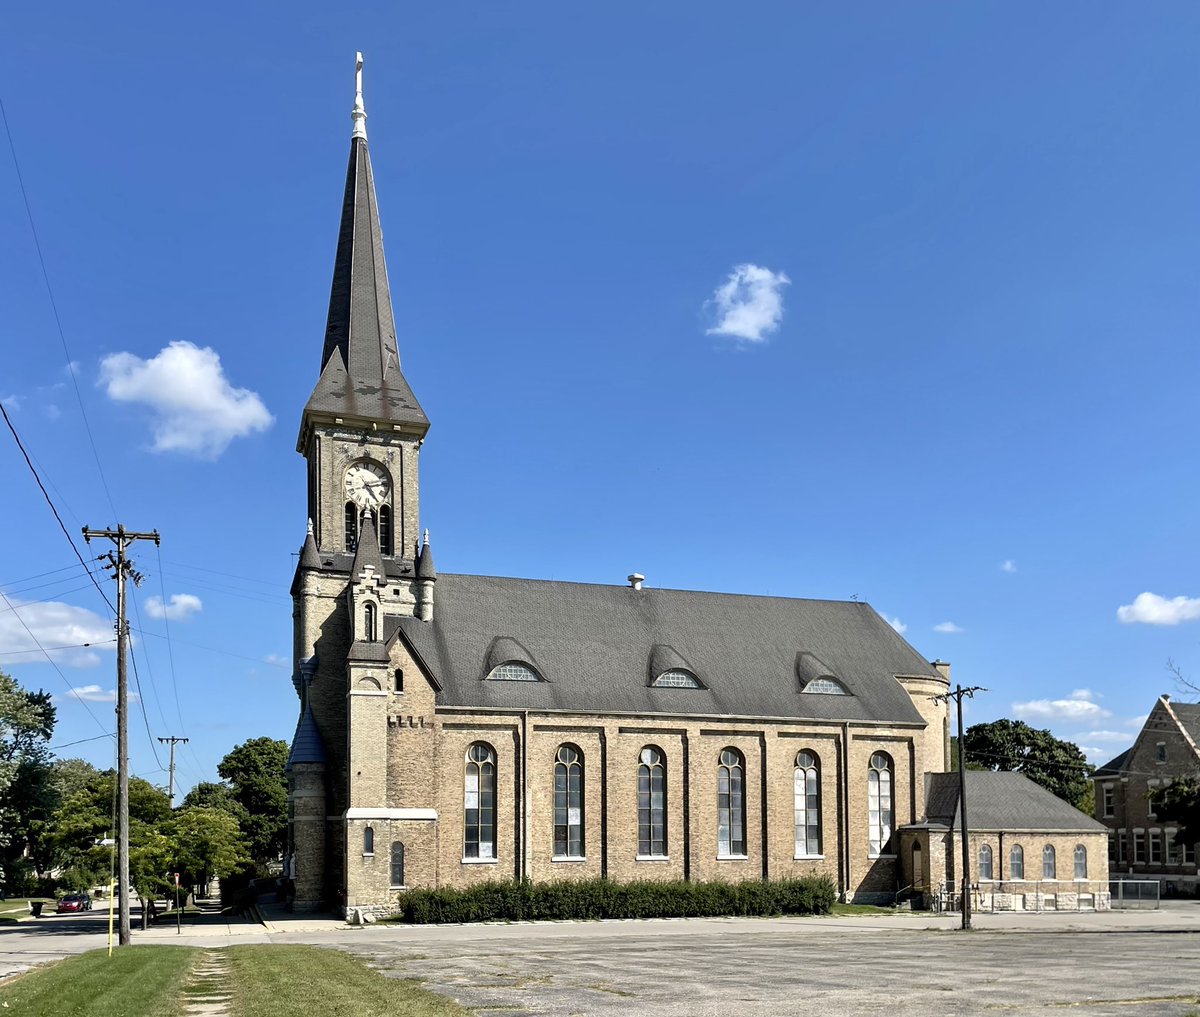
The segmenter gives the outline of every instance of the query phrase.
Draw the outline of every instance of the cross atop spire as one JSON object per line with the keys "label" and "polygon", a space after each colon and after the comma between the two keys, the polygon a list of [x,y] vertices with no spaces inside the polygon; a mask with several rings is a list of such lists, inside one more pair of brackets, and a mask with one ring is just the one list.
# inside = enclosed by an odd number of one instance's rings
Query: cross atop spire
{"label": "cross atop spire", "polygon": [[364,107],[362,81],[363,57],[362,52],[356,52],[356,90],[355,105],[351,115],[354,125],[352,134],[353,138],[367,139],[365,122],[367,117]]}

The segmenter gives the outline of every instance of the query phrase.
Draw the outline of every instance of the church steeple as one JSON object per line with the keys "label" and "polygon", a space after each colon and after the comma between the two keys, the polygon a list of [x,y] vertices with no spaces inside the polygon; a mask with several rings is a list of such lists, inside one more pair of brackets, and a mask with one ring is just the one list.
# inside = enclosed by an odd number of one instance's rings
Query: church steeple
{"label": "church steeple", "polygon": [[351,116],[354,124],[336,253],[320,377],[305,409],[298,450],[303,452],[310,425],[319,419],[337,418],[354,425],[388,425],[388,429],[424,436],[430,423],[401,371],[372,167],[367,145],[362,87],[362,57],[359,53],[356,68],[356,101]]}

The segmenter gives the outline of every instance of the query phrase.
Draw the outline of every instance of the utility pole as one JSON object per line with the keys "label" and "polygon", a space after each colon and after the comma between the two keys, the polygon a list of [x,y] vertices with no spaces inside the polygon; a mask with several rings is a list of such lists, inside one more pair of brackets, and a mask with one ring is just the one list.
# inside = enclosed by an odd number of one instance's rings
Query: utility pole
{"label": "utility pole", "polygon": [[158,737],[159,743],[168,743],[170,747],[169,780],[169,802],[172,810],[174,807],[174,784],[175,762],[175,747],[177,743],[188,743],[189,739],[185,737],[170,736],[166,737]]}
{"label": "utility pole", "polygon": [[953,691],[931,697],[936,702],[947,702],[954,698],[957,708],[959,793],[959,808],[961,819],[961,863],[962,929],[969,931],[972,927],[972,920],[970,890],[970,854],[967,811],[965,768],[966,756],[963,732],[962,698],[973,698],[975,692],[989,691],[982,687],[972,687],[964,688],[958,684]]}
{"label": "utility pole", "polygon": [[116,553],[108,552],[100,557],[107,561],[105,568],[112,572],[117,584],[117,715],[118,771],[118,880],[119,944],[125,946],[131,943],[129,892],[129,767],[128,744],[128,696],[126,666],[128,627],[126,619],[126,577],[131,578],[138,586],[144,577],[135,571],[126,555],[128,545],[138,540],[153,540],[156,546],[161,542],[157,530],[147,533],[126,530],[122,524],[115,529],[93,530],[85,526],[82,531],[88,544],[93,537],[110,539],[116,545]]}

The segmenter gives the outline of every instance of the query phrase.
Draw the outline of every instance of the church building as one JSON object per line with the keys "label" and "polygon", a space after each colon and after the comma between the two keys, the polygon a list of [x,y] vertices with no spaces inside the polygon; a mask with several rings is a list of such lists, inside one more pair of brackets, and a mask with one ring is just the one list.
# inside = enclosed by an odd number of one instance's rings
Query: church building
{"label": "church building", "polygon": [[659,589],[635,574],[622,583],[602,585],[439,573],[420,511],[419,463],[430,423],[402,370],[393,316],[362,97],[360,56],[359,81],[327,323],[315,386],[303,410],[297,448],[307,461],[309,527],[293,582],[295,672],[301,712],[289,759],[291,834],[288,862],[297,908],[387,911],[402,888],[469,885],[482,880],[646,879],[743,880],[828,873],[846,900],[891,902],[901,885],[897,830],[925,817],[926,774],[949,770],[948,708],[934,697],[949,690],[949,665],[926,661],[867,604]]}

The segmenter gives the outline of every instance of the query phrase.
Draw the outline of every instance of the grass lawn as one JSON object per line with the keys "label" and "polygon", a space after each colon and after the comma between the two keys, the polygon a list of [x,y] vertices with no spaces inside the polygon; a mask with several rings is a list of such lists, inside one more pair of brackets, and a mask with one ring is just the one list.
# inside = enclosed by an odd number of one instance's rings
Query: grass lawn
{"label": "grass lawn", "polygon": [[426,991],[416,981],[387,978],[345,953],[308,946],[244,946],[222,951],[229,961],[232,975],[233,1017],[433,1017],[466,1017],[472,1012],[445,998]]}
{"label": "grass lawn", "polygon": [[836,903],[832,905],[831,915],[836,916],[883,915],[894,915],[898,913],[896,909],[869,905]]}
{"label": "grass lawn", "polygon": [[[246,946],[214,951],[168,946],[135,946],[117,949],[110,959],[105,950],[96,950],[29,973],[0,986],[0,1015],[14,1017],[182,1017],[187,1002],[202,1002],[205,994],[231,994],[229,1017],[467,1017],[471,1012],[446,998],[430,993],[413,980],[388,979],[345,953],[308,946]],[[228,978],[191,981],[187,976],[201,956],[216,953],[228,963]]]}
{"label": "grass lawn", "polygon": [[28,1017],[141,1017],[173,1017],[182,1013],[181,988],[197,951],[190,948],[158,946],[138,946],[118,949],[110,959],[105,950],[96,950],[29,973],[0,987],[0,1007],[5,1015]]}

